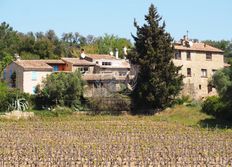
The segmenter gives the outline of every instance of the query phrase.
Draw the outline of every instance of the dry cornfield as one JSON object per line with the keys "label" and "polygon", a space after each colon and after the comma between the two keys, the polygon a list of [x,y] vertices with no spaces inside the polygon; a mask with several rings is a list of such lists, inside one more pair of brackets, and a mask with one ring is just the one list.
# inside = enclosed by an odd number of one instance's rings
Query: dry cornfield
{"label": "dry cornfield", "polygon": [[0,167],[14,167],[23,166],[34,167],[38,166],[47,167],[55,167],[110,166],[197,166],[232,166],[232,132],[229,130],[225,131],[221,130],[207,130],[198,128],[186,127],[179,125],[162,122],[156,122],[146,118],[145,119],[137,117],[133,118],[127,116],[114,119],[115,117],[104,119],[89,118],[87,119],[73,118],[69,120],[36,120],[13,122],[0,122]]}

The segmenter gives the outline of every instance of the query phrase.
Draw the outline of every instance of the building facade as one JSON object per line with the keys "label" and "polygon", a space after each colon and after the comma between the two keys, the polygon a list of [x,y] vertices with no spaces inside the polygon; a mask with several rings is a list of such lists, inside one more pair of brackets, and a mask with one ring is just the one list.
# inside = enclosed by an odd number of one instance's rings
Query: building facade
{"label": "building facade", "polygon": [[[23,91],[28,93],[33,94],[37,85],[41,84],[43,79],[48,75],[55,72],[73,72],[78,69],[82,74],[82,78],[86,81],[85,92],[85,96],[89,97],[107,94],[107,90],[114,92],[120,90],[120,84],[125,82],[129,79],[129,80],[135,75],[132,75],[131,66],[128,61],[124,59],[120,59],[116,56],[100,54],[87,54],[82,53],[81,58],[63,58],[60,60],[18,60],[11,63],[4,71],[4,78],[9,85],[18,88]],[[173,61],[176,66],[182,66],[180,73],[184,75],[183,83],[184,82],[183,89],[181,93],[183,95],[187,95],[195,99],[202,99],[208,96],[218,94],[210,83],[213,74],[218,70],[224,68],[224,60],[223,51],[203,43],[190,41],[186,37],[178,43],[174,43],[175,53]],[[16,75],[15,83],[12,83],[12,74],[15,73]]]}
{"label": "building facade", "polygon": [[196,99],[203,99],[208,96],[214,95],[218,94],[215,89],[210,82],[214,73],[218,70],[224,68],[224,58],[223,51],[203,43],[189,41],[186,37],[178,43],[174,43],[175,53],[173,61],[176,66],[182,66],[180,73],[184,75],[184,80],[183,78],[184,86],[182,91],[182,95],[187,95]]}
{"label": "building facade", "polygon": [[[15,61],[8,65],[4,71],[4,79],[8,84],[9,86],[17,88],[24,92],[31,94],[35,94],[36,86],[41,85],[43,80],[52,73],[59,72],[73,72],[78,70],[82,73],[82,78],[86,81],[85,90],[85,96],[90,97],[96,95],[100,93],[106,95],[113,91],[113,92],[119,90],[119,85],[126,80],[126,74],[129,74],[130,70],[130,65],[128,61],[123,59],[117,59],[113,56],[109,55],[96,55],[92,56],[95,59],[91,59],[91,56],[87,54],[85,58],[63,58],[60,60],[19,60]],[[15,79],[11,78],[15,75]]]}

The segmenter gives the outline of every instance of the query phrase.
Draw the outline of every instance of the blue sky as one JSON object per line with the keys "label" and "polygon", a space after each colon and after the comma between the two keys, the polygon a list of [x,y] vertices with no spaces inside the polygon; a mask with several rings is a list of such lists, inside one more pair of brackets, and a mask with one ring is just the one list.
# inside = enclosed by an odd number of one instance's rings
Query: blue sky
{"label": "blue sky", "polygon": [[183,36],[188,29],[190,38],[196,38],[201,40],[210,39],[215,40],[228,39],[228,40],[232,39],[232,0],[148,0],[0,0],[0,22],[6,21],[8,23],[16,30],[22,32],[36,32],[41,31],[45,32],[50,29],[53,29],[60,37],[63,32],[78,32],[83,35],[91,34],[97,36],[103,35],[104,33],[113,34],[131,39],[131,33],[135,34],[136,30],[133,25],[134,17],[141,26],[144,22],[144,15],[148,13],[148,8],[152,2],[157,8],[160,15],[162,16],[166,23],[166,30],[177,40]]}

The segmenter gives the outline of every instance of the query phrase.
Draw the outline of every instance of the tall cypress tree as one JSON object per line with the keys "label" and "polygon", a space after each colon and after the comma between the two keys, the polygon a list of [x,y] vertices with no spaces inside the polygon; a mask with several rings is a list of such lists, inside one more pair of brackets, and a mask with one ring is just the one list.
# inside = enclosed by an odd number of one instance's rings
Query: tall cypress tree
{"label": "tall cypress tree", "polygon": [[173,64],[172,59],[174,55],[174,48],[172,44],[173,40],[170,34],[165,31],[165,21],[160,25],[161,20],[162,20],[153,4],[149,7],[149,11],[148,15],[145,15],[145,19],[146,23],[141,27],[140,27],[135,20],[134,24],[137,29],[137,36],[132,36],[135,41],[135,50],[130,54],[129,58],[131,62],[139,67],[139,70],[137,79],[137,83],[133,92],[132,93],[133,102],[133,106],[132,110],[136,113],[139,111],[144,113],[150,110],[162,109],[168,106],[170,106],[175,98],[179,93],[181,89],[182,85],[183,76],[178,74],[178,72],[182,67],[177,67]]}

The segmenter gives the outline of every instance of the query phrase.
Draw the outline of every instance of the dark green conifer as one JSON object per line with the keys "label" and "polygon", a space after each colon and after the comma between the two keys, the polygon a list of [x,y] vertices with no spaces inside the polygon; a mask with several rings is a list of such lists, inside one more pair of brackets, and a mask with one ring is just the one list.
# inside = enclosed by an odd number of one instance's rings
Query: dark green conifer
{"label": "dark green conifer", "polygon": [[134,24],[137,29],[137,35],[133,37],[135,41],[135,49],[129,57],[130,61],[134,64],[139,66],[139,70],[138,74],[137,83],[134,90],[132,94],[133,102],[133,109],[137,114],[139,110],[140,111],[145,112],[151,109],[154,110],[158,109],[162,109],[166,107],[171,105],[173,101],[179,93],[181,89],[182,85],[183,76],[177,73],[182,67],[177,67],[173,64],[172,59],[174,55],[173,39],[170,34],[165,31],[165,25],[164,21],[160,26],[161,19],[162,20],[153,4],[149,8],[149,14],[144,16],[146,22],[141,28],[135,20]]}

